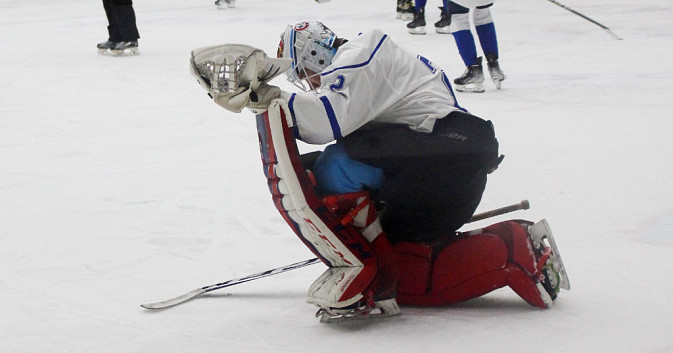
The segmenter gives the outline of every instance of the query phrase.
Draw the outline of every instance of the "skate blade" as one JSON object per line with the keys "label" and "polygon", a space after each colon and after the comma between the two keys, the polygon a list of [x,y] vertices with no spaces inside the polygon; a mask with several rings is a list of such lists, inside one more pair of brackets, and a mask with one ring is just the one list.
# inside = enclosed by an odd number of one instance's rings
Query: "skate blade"
{"label": "skate blade", "polygon": [[448,26],[446,27],[435,27],[435,29],[436,33],[441,34],[450,34],[452,33],[448,27]]}
{"label": "skate blade", "polygon": [[426,30],[424,26],[420,26],[422,27],[410,28],[408,28],[408,32],[411,34],[418,35],[424,35],[426,34]]}
{"label": "skate blade", "polygon": [[106,54],[115,57],[131,56],[135,56],[140,54],[140,52],[137,47],[132,49],[116,50],[108,50]]}
{"label": "skate blade", "polygon": [[455,87],[457,91],[461,92],[482,93],[486,90],[483,83],[471,83],[466,85],[461,85],[455,84]]}
{"label": "skate blade", "polygon": [[498,78],[493,78],[495,79],[492,79],[497,89],[500,90],[501,88],[501,84],[502,80]]}
{"label": "skate blade", "polygon": [[328,310],[320,308],[316,314],[316,317],[319,317],[321,323],[331,324],[338,323],[355,321],[373,318],[380,318],[400,315],[400,310],[395,298],[381,301],[376,302],[374,307],[364,307],[353,309],[334,309]]}
{"label": "skate blade", "polygon": [[544,303],[546,308],[548,309],[552,307],[554,301],[541,283],[537,282],[539,283],[536,283],[536,287],[541,298]]}
{"label": "skate blade", "polygon": [[[560,275],[561,279],[560,284],[560,288],[566,290],[570,290],[570,285],[568,276],[565,267],[561,258],[559,250],[547,221],[543,218],[541,221],[531,226],[529,230],[530,233],[534,233],[543,234],[541,240],[544,244],[546,238],[546,244],[542,245],[549,246],[552,250],[552,256],[556,265],[556,269]],[[536,246],[539,244],[535,244]]]}
{"label": "skate blade", "polygon": [[414,17],[414,14],[412,13],[404,13],[400,15],[397,16],[399,16],[398,18],[404,21],[413,21]]}

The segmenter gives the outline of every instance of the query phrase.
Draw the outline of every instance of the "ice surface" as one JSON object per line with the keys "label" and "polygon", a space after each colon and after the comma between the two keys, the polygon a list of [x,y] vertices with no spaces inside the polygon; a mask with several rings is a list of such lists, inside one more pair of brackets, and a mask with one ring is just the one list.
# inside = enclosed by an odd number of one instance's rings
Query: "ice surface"
{"label": "ice surface", "polygon": [[[497,1],[492,10],[500,39],[501,67],[509,77],[498,92],[489,81],[485,94],[457,93],[459,102],[473,113],[494,122],[505,161],[491,177],[478,212],[529,199],[532,209],[510,216],[534,220],[549,219],[573,285],[548,312],[530,307],[507,288],[459,305],[432,309],[404,308],[400,317],[340,326],[318,324],[314,308],[304,302],[306,288],[324,269],[318,265],[222,290],[165,311],[149,312],[138,304],[167,299],[196,288],[313,257],[288,228],[271,203],[261,169],[253,116],[247,112],[236,116],[213,104],[188,72],[189,53],[193,48],[224,43],[243,43],[258,46],[273,55],[285,25],[305,19],[320,19],[345,38],[377,26],[395,41],[429,58],[454,78],[464,70],[451,35],[427,34],[413,37],[395,16],[393,0],[335,0],[322,4],[309,0],[240,0],[236,9],[218,10],[211,0],[136,0],[141,56],[116,58],[98,56],[95,45],[107,38],[105,13],[99,0],[2,0],[0,6],[0,258],[0,352],[383,352],[673,352],[672,320],[673,214],[673,99],[673,6],[669,0],[565,0],[567,5],[608,26],[625,40],[615,41],[600,28],[548,2],[523,0]],[[439,18],[439,1],[428,1],[428,26]],[[294,87],[279,77],[275,82],[288,91]],[[500,217],[470,226],[479,227],[508,217]]]}

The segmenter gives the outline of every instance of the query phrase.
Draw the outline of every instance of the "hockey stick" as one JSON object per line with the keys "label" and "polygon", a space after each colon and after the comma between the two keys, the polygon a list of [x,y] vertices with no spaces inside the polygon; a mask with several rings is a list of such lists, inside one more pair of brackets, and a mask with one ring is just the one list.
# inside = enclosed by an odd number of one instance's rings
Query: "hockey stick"
{"label": "hockey stick", "polygon": [[[141,307],[148,309],[163,309],[180,304],[212,291],[265,277],[278,274],[322,262],[317,258],[313,258],[308,260],[303,261],[277,268],[235,279],[199,288],[186,293],[171,299],[154,303],[141,304]],[[469,223],[484,219],[493,217],[518,210],[529,208],[529,203],[526,199],[518,203],[503,207],[475,215],[469,219],[467,223]]]}
{"label": "hockey stick", "polygon": [[567,6],[555,0],[548,0],[548,1],[565,9],[579,16],[600,27],[606,31],[611,37],[617,40],[623,40],[613,32],[606,26],[598,22]]}
{"label": "hockey stick", "polygon": [[159,302],[147,304],[141,304],[141,307],[148,309],[161,309],[180,304],[199,296],[205,293],[231,286],[250,281],[269,276],[278,274],[310,265],[321,262],[318,258],[315,258],[303,261],[277,268],[235,279],[230,280],[196,289],[177,297],[167,300]]}
{"label": "hockey stick", "polygon": [[467,223],[470,223],[485,219],[512,212],[518,210],[525,210],[530,208],[529,200],[523,200],[516,204],[511,205],[499,208],[474,215],[469,219]]}

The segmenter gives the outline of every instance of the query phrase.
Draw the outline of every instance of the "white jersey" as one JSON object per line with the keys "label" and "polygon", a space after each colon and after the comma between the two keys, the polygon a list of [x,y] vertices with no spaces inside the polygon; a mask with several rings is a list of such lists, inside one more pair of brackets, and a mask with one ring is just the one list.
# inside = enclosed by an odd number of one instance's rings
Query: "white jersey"
{"label": "white jersey", "polygon": [[453,111],[464,110],[458,106],[449,81],[444,72],[422,56],[416,56],[400,48],[386,35],[377,29],[363,34],[341,46],[338,50],[331,64],[321,74],[321,87],[317,91],[292,93],[282,92],[281,97],[286,100],[298,128],[298,138],[307,143],[322,144],[342,138],[370,122],[401,124],[419,132],[431,132],[437,119],[441,119]]}

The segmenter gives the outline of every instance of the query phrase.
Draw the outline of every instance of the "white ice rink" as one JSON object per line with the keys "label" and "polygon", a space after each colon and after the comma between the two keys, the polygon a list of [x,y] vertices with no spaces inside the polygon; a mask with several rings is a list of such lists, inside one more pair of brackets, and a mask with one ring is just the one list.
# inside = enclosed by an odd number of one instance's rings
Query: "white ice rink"
{"label": "white ice rink", "polygon": [[[275,54],[279,36],[287,24],[306,19],[320,19],[341,36],[350,37],[375,26],[387,32],[394,41],[430,59],[454,79],[464,70],[452,36],[433,33],[440,0],[427,1],[428,35],[415,37],[406,32],[405,23],[394,18],[394,0],[335,0],[321,5],[309,0],[239,0],[237,9],[218,11],[211,0],[138,0],[134,3],[140,35],[140,57],[113,58],[97,55],[95,45],[107,38],[107,23],[101,0],[0,0],[0,343],[1,353],[234,352],[383,352],[517,352],[673,352],[673,3],[669,0],[562,0],[565,4],[612,28],[623,40],[614,40],[598,27],[545,0],[500,0],[492,8],[499,36],[502,68],[509,77],[498,92],[489,81],[485,94],[456,93],[460,104],[476,115],[493,121],[505,160],[489,180],[479,212],[528,199],[532,209],[466,226],[471,229],[509,218],[549,219],[574,288],[561,294],[551,311],[535,310],[506,287],[466,303],[440,308],[404,308],[400,317],[340,325],[321,325],[313,315],[316,308],[304,302],[306,289],[325,267],[318,265],[222,290],[165,311],[149,312],[138,304],[167,299],[189,290],[314,257],[279,216],[272,203],[261,168],[253,114],[232,114],[212,103],[188,72],[189,52],[196,47],[226,43],[247,43]],[[294,87],[280,77],[274,82],[289,91]]]}

